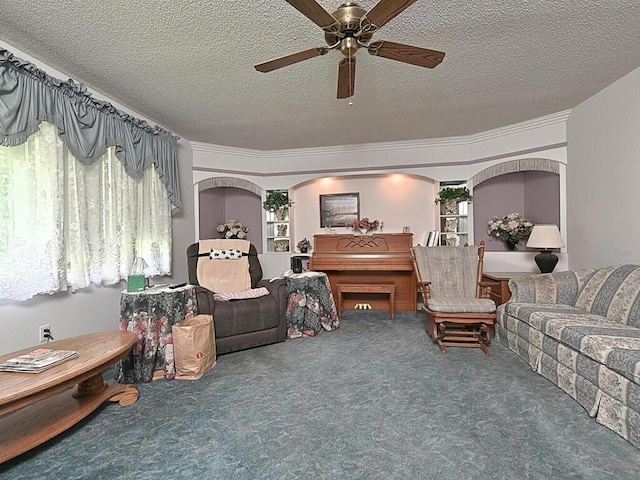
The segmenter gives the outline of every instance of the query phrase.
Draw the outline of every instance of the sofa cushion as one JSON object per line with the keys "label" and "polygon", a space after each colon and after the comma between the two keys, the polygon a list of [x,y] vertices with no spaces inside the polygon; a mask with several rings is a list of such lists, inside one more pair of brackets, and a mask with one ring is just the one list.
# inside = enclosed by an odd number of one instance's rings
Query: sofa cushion
{"label": "sofa cushion", "polygon": [[580,352],[592,359],[596,360],[622,375],[635,383],[640,385],[640,330],[634,328],[621,326],[597,327],[579,326],[581,327],[572,327],[566,333],[580,339]]}
{"label": "sofa cushion", "polygon": [[517,318],[561,343],[602,364],[621,374],[635,383],[640,384],[640,329],[613,322],[602,316],[584,312],[574,307],[563,305],[514,304],[509,307],[509,314],[517,313]]}
{"label": "sofa cushion", "polygon": [[512,277],[509,281],[509,289],[511,292],[511,301],[522,303],[553,304],[558,304],[575,305],[578,294],[595,272],[593,269],[581,269],[583,270],[561,272],[549,274],[541,274],[519,277]]}
{"label": "sofa cushion", "polygon": [[640,328],[640,265],[622,265],[601,268],[595,272],[578,295],[575,306],[585,311],[604,316],[610,320],[619,323],[634,326]]}
{"label": "sofa cushion", "polygon": [[538,312],[548,312],[554,315],[562,315],[570,313],[579,314],[585,314],[585,312],[573,306],[565,304],[558,304],[552,303],[548,304],[530,303],[508,302],[501,307],[506,309],[507,315],[516,318],[533,327],[542,331],[540,322],[535,316],[532,320],[532,315]]}

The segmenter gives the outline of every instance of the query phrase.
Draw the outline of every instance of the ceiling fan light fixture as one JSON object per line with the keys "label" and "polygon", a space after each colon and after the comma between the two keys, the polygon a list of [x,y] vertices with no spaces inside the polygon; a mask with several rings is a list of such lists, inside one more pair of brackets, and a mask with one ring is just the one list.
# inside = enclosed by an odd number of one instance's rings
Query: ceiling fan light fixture
{"label": "ceiling fan light fixture", "polygon": [[340,50],[343,55],[350,58],[355,54],[359,47],[357,40],[353,37],[345,37],[340,43]]}

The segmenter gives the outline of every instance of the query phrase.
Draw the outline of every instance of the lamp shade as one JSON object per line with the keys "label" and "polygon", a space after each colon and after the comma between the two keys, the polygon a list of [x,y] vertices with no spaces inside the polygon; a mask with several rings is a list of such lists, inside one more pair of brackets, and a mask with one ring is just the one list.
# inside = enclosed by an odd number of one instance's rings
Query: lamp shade
{"label": "lamp shade", "polygon": [[527,242],[526,247],[532,248],[545,249],[560,248],[564,247],[564,242],[557,226],[552,224],[535,224]]}

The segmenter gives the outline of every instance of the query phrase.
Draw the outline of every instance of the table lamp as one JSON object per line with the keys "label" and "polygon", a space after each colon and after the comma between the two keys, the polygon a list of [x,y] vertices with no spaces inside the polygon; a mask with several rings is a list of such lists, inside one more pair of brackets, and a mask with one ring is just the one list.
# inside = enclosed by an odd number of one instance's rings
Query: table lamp
{"label": "table lamp", "polygon": [[551,248],[560,248],[564,247],[564,242],[557,226],[552,224],[535,224],[525,247],[542,249],[541,253],[535,256],[535,261],[539,268],[541,273],[551,273],[558,262],[558,258],[555,254],[551,252]]}

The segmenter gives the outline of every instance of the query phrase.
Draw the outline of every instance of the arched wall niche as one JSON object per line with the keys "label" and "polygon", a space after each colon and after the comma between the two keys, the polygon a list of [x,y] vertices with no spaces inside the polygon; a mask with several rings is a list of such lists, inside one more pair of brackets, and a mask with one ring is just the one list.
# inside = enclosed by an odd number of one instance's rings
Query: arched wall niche
{"label": "arched wall niche", "polygon": [[254,183],[244,179],[232,177],[211,177],[197,183],[198,199],[199,239],[219,238],[216,228],[218,224],[226,222],[227,220],[236,219],[249,228],[247,239],[255,245],[258,253],[262,253],[263,244],[262,237],[262,197],[263,189]]}
{"label": "arched wall niche", "polygon": [[490,166],[474,175],[468,182],[469,188],[473,188],[479,184],[494,177],[510,173],[529,171],[541,171],[558,174],[559,176],[561,163],[553,160],[542,158],[523,158],[509,161]]}
{"label": "arched wall niche", "polygon": [[212,177],[203,180],[197,183],[198,191],[202,191],[207,189],[223,187],[244,189],[249,191],[262,198],[263,189],[256,184],[245,179],[233,177]]}
{"label": "arched wall niche", "polygon": [[[557,224],[563,232],[561,190],[561,175],[563,164],[553,160],[542,158],[526,158],[506,162],[486,168],[470,179],[468,184],[473,190],[473,215],[474,243],[485,241],[487,251],[507,251],[506,246],[502,240],[489,236],[487,232],[487,222],[494,216],[501,217],[514,212],[537,223]],[[526,250],[526,240],[517,248],[522,251]]]}

